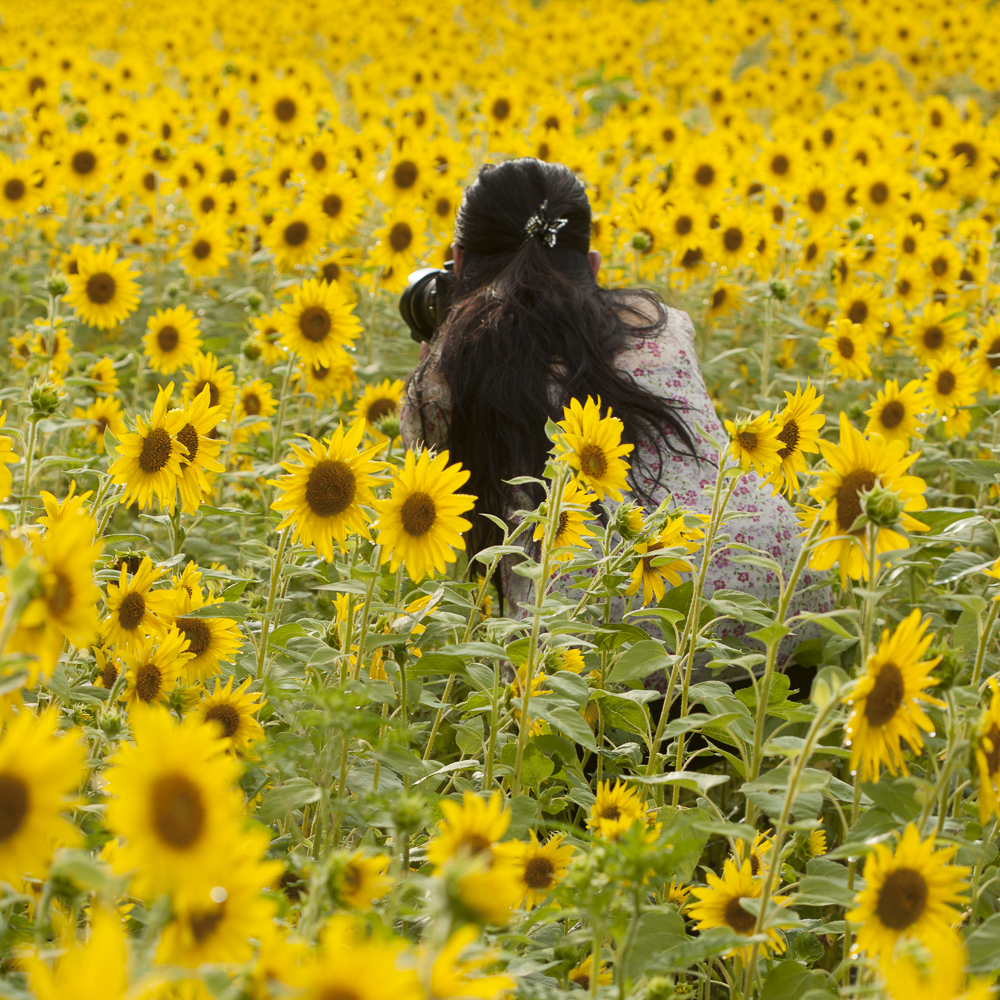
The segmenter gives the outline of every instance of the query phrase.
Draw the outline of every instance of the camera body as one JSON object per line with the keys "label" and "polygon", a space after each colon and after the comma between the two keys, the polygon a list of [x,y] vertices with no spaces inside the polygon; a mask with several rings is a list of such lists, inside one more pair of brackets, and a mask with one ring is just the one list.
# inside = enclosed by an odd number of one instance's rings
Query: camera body
{"label": "camera body", "polygon": [[399,311],[410,330],[411,338],[418,343],[429,342],[446,317],[456,279],[453,261],[448,261],[443,268],[424,268],[411,273],[408,278],[408,284],[399,301]]}

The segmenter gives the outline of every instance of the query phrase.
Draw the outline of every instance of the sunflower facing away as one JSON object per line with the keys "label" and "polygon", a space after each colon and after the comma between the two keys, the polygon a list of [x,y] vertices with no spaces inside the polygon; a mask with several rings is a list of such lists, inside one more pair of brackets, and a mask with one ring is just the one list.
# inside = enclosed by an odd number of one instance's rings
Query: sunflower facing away
{"label": "sunflower facing away", "polygon": [[954,906],[964,904],[965,880],[969,868],[949,864],[958,849],[958,844],[934,852],[935,835],[921,841],[916,826],[911,823],[906,828],[894,852],[884,843],[876,844],[866,860],[864,870],[865,888],[858,896],[856,909],[846,914],[847,919],[861,926],[857,933],[857,947],[872,956],[891,955],[897,940],[903,935],[916,937],[932,948],[943,938],[949,936],[961,917]]}
{"label": "sunflower facing away", "polygon": [[682,514],[670,520],[659,534],[647,541],[634,543],[634,552],[640,557],[633,572],[626,594],[633,595],[642,587],[642,606],[661,600],[665,593],[665,582],[676,588],[683,582],[679,574],[692,572],[693,567],[686,559],[663,555],[658,557],[655,553],[659,550],[683,547],[689,555],[699,549],[699,540],[704,538],[703,532],[696,528],[686,528]]}
{"label": "sunflower facing away", "polygon": [[552,889],[565,877],[574,852],[573,845],[563,845],[564,835],[560,834],[554,835],[544,844],[540,843],[534,830],[529,830],[529,842],[520,846],[515,861],[519,880],[524,896],[524,906],[529,909],[541,903]]}
{"label": "sunflower facing away", "polygon": [[[824,505],[817,515],[827,523],[820,536],[825,541],[815,549],[810,559],[810,567],[824,571],[839,562],[842,579],[867,579],[867,535],[863,532],[850,535],[851,528],[861,511],[861,493],[880,483],[882,487],[896,491],[905,503],[899,526],[908,531],[926,531],[928,527],[912,517],[910,512],[926,509],[926,483],[920,478],[906,473],[920,453],[906,456],[903,442],[887,443],[879,434],[866,438],[849,423],[846,413],[840,415],[840,445],[820,440],[820,449],[829,466],[821,475],[821,483],[811,490],[812,496]],[[876,552],[881,553],[907,548],[909,543],[905,536],[893,529],[880,528],[876,540]]]}
{"label": "sunflower facing away", "polygon": [[459,464],[448,465],[449,453],[444,450],[433,457],[425,450],[418,456],[407,450],[403,470],[394,469],[395,479],[390,497],[374,502],[379,516],[374,526],[379,530],[378,539],[383,563],[391,560],[390,568],[394,573],[402,562],[413,583],[419,583],[432,569],[444,574],[447,564],[457,559],[454,549],[463,546],[462,534],[471,528],[470,522],[461,516],[474,506],[475,497],[456,492],[470,476]]}
{"label": "sunflower facing away", "polygon": [[134,574],[130,578],[127,564],[121,566],[118,584],[108,583],[106,605],[108,614],[102,624],[102,634],[104,642],[113,644],[118,650],[130,649],[147,635],[163,636],[175,607],[176,595],[172,589],[151,590],[152,586],[164,571],[154,568],[149,556],[145,556]]}
{"label": "sunflower facing away", "polygon": [[925,689],[940,682],[929,673],[940,661],[940,657],[925,661],[921,660],[934,638],[934,633],[926,634],[930,619],[922,620],[921,612],[915,609],[891,634],[884,629],[878,649],[869,659],[866,675],[847,702],[853,707],[844,732],[851,746],[851,766],[855,771],[860,765],[862,781],[879,781],[880,764],[884,764],[894,776],[898,771],[907,772],[900,740],[905,740],[914,753],[919,754],[924,748],[920,730],[931,732],[934,726],[918,702],[944,707],[944,703],[928,694]]}
{"label": "sunflower facing away", "polygon": [[105,775],[110,796],[106,820],[109,830],[126,838],[126,843],[114,857],[114,866],[119,873],[134,870],[133,891],[142,896],[174,891],[182,901],[204,891],[204,871],[213,869],[221,857],[237,850],[242,805],[232,789],[240,769],[235,758],[225,754],[225,744],[218,738],[216,729],[190,716],[177,726],[167,711],[143,712],[132,719],[134,743],[123,743]]}
{"label": "sunflower facing away", "polygon": [[785,392],[787,402],[783,409],[775,414],[774,421],[779,430],[778,439],[781,446],[778,455],[781,464],[770,479],[777,493],[783,480],[785,492],[790,495],[799,492],[798,474],[807,472],[804,454],[818,452],[819,434],[825,424],[826,416],[816,412],[823,403],[824,396],[817,395],[815,387],[808,380],[804,391],[797,381],[795,394]]}
{"label": "sunflower facing away", "polygon": [[157,705],[166,700],[178,682],[186,673],[185,665],[191,654],[185,651],[185,637],[176,627],[169,627],[162,638],[147,636],[136,643],[131,651],[123,650],[120,654],[123,665],[127,670],[127,682],[122,696],[129,706],[130,713]]}
{"label": "sunflower facing away", "polygon": [[78,273],[69,275],[70,290],[65,297],[66,303],[74,308],[79,319],[83,322],[101,329],[110,329],[125,319],[139,306],[139,286],[130,274],[130,260],[116,261],[118,246],[110,245],[95,253],[83,255],[78,260]]}
{"label": "sunflower facing away", "polygon": [[[232,686],[234,678],[230,675],[224,687],[220,678],[216,678],[215,689],[211,694],[206,693],[195,713],[205,722],[216,726],[221,737],[230,748],[246,751],[254,743],[264,738],[263,728],[254,716],[266,703],[261,692],[248,692],[252,679],[248,676],[234,691]],[[206,623],[219,619],[206,619]]]}
{"label": "sunflower facing away", "polygon": [[919,380],[912,380],[900,389],[897,380],[887,380],[883,389],[878,390],[876,400],[866,412],[870,419],[865,430],[866,436],[875,433],[880,434],[887,442],[900,441],[907,447],[912,436],[921,437],[926,424],[918,418],[926,405]]}
{"label": "sunflower facing away", "polygon": [[382,464],[371,459],[379,446],[359,450],[364,424],[359,421],[346,431],[340,423],[326,445],[305,435],[311,451],[294,443],[290,446],[300,463],[282,462],[281,467],[289,474],[269,482],[282,492],[272,504],[272,509],[287,512],[278,530],[294,525],[292,541],[301,539],[303,544],[313,546],[322,558],[329,562],[333,560],[333,541],[343,550],[348,532],[369,538],[368,517],[363,507],[376,504],[372,489],[382,481],[373,475]]}
{"label": "sunflower facing away", "polygon": [[202,344],[199,321],[196,315],[184,305],[168,309],[159,309],[147,321],[147,332],[143,338],[145,353],[153,370],[168,374],[191,363]]}
{"label": "sunflower facing away", "polygon": [[[596,503],[597,497],[574,479],[564,487],[559,512],[559,518],[553,542],[553,549],[587,547],[585,539],[595,537],[594,533],[585,525],[588,520],[593,520],[595,516],[589,510],[591,504]],[[536,526],[533,535],[533,541],[543,540],[545,533],[545,526],[541,523]],[[569,551],[556,554],[555,558],[559,561],[568,561],[574,557],[574,552]]]}
{"label": "sunflower facing away", "polygon": [[352,305],[336,285],[317,279],[309,279],[294,289],[292,302],[283,306],[279,321],[282,332],[281,342],[289,351],[298,355],[308,364],[332,366],[341,348],[348,347],[361,331],[361,326],[353,312]]}
{"label": "sunflower facing away", "polygon": [[59,720],[58,711],[50,710],[38,717],[23,709],[8,725],[0,741],[0,881],[19,887],[23,874],[45,877],[53,849],[58,846],[76,844],[80,835],[63,814],[72,806],[69,796],[76,794],[84,777],[85,751],[78,741],[79,731],[71,731],[59,737],[55,735]]}
{"label": "sunflower facing away", "polygon": [[626,478],[630,466],[624,457],[632,452],[633,444],[620,444],[624,424],[609,411],[602,419],[600,399],[595,402],[589,395],[584,405],[577,399],[571,400],[570,406],[563,409],[563,420],[557,424],[563,432],[555,435],[556,457],[575,471],[577,478],[602,501],[607,496],[618,501],[622,501],[622,492],[629,489]]}
{"label": "sunflower facing away", "polygon": [[[727,858],[724,863],[723,878],[711,872],[706,873],[708,888],[692,888],[692,894],[699,901],[688,905],[688,913],[696,922],[697,930],[705,930],[716,927],[728,927],[738,935],[751,936],[756,926],[756,917],[741,905],[741,900],[761,898],[763,890],[762,880],[753,878],[750,860],[744,860],[739,867],[732,859]],[[775,926],[770,926],[764,931],[768,940],[759,947],[764,954],[785,951],[785,945]],[[779,907],[787,901],[787,897],[772,895],[771,902]],[[750,955],[751,945],[733,951],[739,951],[746,959]]]}
{"label": "sunflower facing away", "polygon": [[219,473],[224,471],[224,467],[218,460],[223,442],[210,436],[222,417],[222,407],[210,405],[211,388],[207,385],[184,409],[171,412],[180,414],[183,421],[176,432],[176,438],[187,450],[180,460],[180,476],[177,483],[184,512],[195,513],[212,490],[206,473]]}
{"label": "sunflower facing away", "polygon": [[778,438],[779,425],[771,419],[770,411],[766,411],[754,418],[739,418],[735,421],[725,420],[725,428],[731,437],[730,453],[734,461],[738,462],[746,473],[752,467],[763,479],[773,475],[781,465],[780,453],[782,446]]}
{"label": "sunflower facing away", "polygon": [[137,503],[141,511],[151,506],[154,492],[162,506],[173,512],[176,500],[177,487],[182,471],[181,460],[186,450],[176,435],[185,422],[182,411],[167,411],[174,385],[170,383],[160,390],[149,421],[140,415],[136,417],[136,432],[124,435],[117,450],[121,456],[112,463],[109,469],[115,483],[126,487],[120,502],[126,504]]}

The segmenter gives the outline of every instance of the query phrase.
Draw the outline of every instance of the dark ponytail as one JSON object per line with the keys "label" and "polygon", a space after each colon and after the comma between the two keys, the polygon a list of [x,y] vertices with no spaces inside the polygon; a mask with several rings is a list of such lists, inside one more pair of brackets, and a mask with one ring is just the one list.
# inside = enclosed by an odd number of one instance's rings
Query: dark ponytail
{"label": "dark ponytail", "polygon": [[[566,166],[525,157],[482,168],[465,193],[456,219],[454,240],[464,255],[448,318],[436,337],[440,345],[439,370],[451,393],[450,454],[472,474],[464,489],[478,497],[468,544],[469,556],[498,540],[498,529],[482,513],[505,517],[513,502],[513,489],[504,482],[519,475],[541,475],[550,445],[544,433],[546,418],[561,419],[563,405],[573,398],[597,397],[623,421],[626,441],[652,444],[658,457],[654,468],[644,468],[633,452],[633,487],[642,503],[652,499],[637,487],[641,475],[659,483],[663,462],[663,444],[676,453],[695,454],[691,433],[672,404],[640,387],[614,363],[631,338],[660,326],[666,314],[662,300],[650,291],[604,291],[595,280],[588,261],[591,213],[584,187]],[[526,236],[526,225],[545,202],[548,219],[565,219],[551,247],[541,234]],[[527,490],[534,505],[541,501],[538,488]],[[635,316],[635,326],[623,322],[622,312]]]}

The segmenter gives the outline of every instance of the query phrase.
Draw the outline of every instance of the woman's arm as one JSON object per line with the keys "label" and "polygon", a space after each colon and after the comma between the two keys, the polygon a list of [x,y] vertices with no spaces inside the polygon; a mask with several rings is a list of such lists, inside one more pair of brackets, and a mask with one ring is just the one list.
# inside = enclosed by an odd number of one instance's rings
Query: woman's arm
{"label": "woman's arm", "polygon": [[404,447],[415,450],[425,446],[443,450],[449,447],[451,404],[450,392],[437,367],[437,352],[423,344],[421,348],[421,362],[410,378],[400,409],[401,437]]}

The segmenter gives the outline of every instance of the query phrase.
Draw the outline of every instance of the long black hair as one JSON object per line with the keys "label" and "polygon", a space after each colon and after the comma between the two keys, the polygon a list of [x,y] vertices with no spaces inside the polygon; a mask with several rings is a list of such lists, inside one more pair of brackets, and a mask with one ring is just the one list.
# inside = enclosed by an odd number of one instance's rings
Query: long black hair
{"label": "long black hair", "polygon": [[[675,405],[643,388],[615,365],[615,356],[636,336],[648,335],[665,320],[665,306],[655,293],[640,290],[610,291],[598,286],[589,264],[591,210],[584,186],[565,165],[520,157],[481,169],[477,178],[466,190],[455,220],[454,241],[464,254],[447,318],[437,335],[439,371],[451,394],[450,457],[471,472],[464,491],[478,496],[467,545],[470,556],[498,540],[498,529],[483,513],[505,518],[512,507],[514,489],[504,481],[521,475],[541,476],[550,446],[544,430],[547,418],[559,419],[570,399],[600,398],[604,412],[610,409],[624,422],[624,441],[652,444],[658,457],[655,468],[643,468],[634,452],[632,486],[641,502],[651,499],[639,486],[640,474],[659,483],[663,460],[662,445],[677,453],[696,454],[691,434]],[[545,202],[549,219],[566,219],[551,247],[541,235],[527,237],[526,224]],[[526,489],[535,505],[542,499],[539,488]],[[622,318],[631,313],[632,325]]]}

